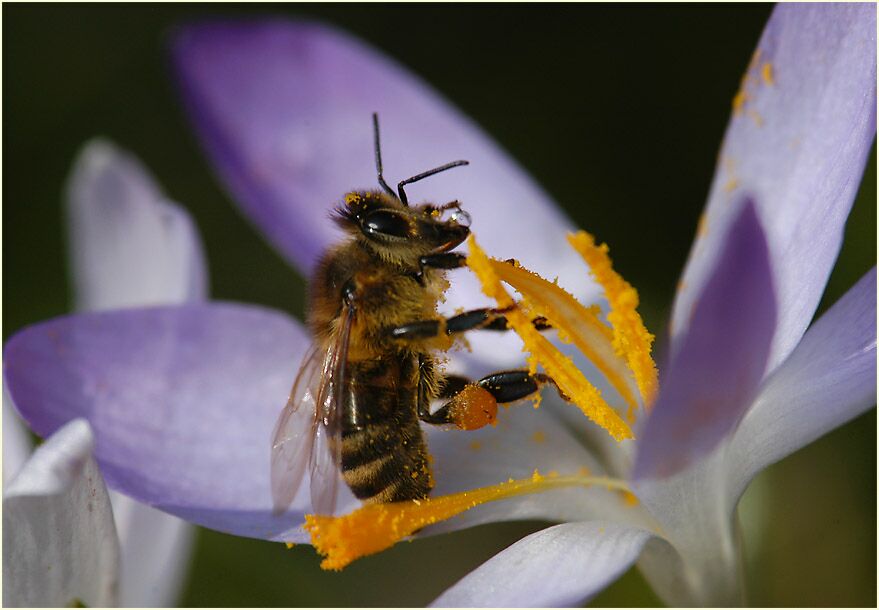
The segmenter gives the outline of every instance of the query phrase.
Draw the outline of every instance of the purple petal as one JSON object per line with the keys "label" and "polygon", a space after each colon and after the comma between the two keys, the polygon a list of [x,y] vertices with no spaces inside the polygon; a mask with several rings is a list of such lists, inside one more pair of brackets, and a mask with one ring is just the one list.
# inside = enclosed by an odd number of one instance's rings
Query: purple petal
{"label": "purple petal", "polygon": [[207,291],[207,272],[200,238],[193,222],[184,210],[168,200],[148,172],[136,158],[103,140],[92,140],[84,146],[73,167],[66,191],[71,268],[77,310],[93,310],[205,299]]}
{"label": "purple petal", "polygon": [[76,420],[61,428],[37,449],[5,491],[3,502],[3,605],[21,607],[64,607],[77,600],[91,607],[109,606],[117,604],[117,583],[119,564],[118,543],[109,498],[98,468],[91,456],[94,443],[92,433],[86,421]]}
{"label": "purple petal", "polygon": [[[563,237],[572,225],[531,178],[482,131],[430,87],[389,58],[343,32],[315,23],[268,20],[245,22],[203,22],[181,27],[173,42],[173,55],[186,106],[207,153],[231,194],[272,243],[298,269],[308,275],[320,253],[340,236],[328,213],[352,189],[378,189],[375,167],[371,112],[380,113],[385,174],[391,183],[455,159],[468,159],[471,165],[434,176],[408,188],[413,202],[460,200],[473,218],[473,227],[485,250],[500,258],[516,258],[547,277],[559,277],[562,284],[579,296],[594,292],[594,283]],[[472,275],[464,270],[453,272],[453,288],[445,305],[448,310],[487,302]],[[474,348],[489,357],[522,362],[514,339],[494,343],[490,338],[475,338]]]}
{"label": "purple petal", "polygon": [[845,225],[876,130],[876,4],[781,4],[777,6],[760,41],[745,80],[726,135],[700,232],[683,277],[683,288],[676,301],[673,318],[675,332],[684,333],[691,310],[710,274],[728,224],[735,220],[734,202],[744,193],[754,196],[765,232],[778,296],[778,319],[767,371],[771,371],[796,345],[811,320],[839,251]]}
{"label": "purple petal", "polygon": [[638,557],[651,534],[642,530],[605,522],[582,522],[558,525],[529,535],[493,557],[445,592],[430,605],[436,607],[552,607],[581,605],[625,572]]}
{"label": "purple petal", "polygon": [[660,394],[640,439],[634,473],[636,478],[669,476],[712,449],[731,431],[749,405],[764,374],[776,317],[776,308],[772,275],[765,237],[753,203],[746,199],[726,237],[721,253],[700,297],[693,305],[686,334],[680,338],[663,375]]}
{"label": "purple petal", "polygon": [[260,538],[289,539],[298,533],[302,511],[274,517],[269,489],[270,432],[287,396],[308,339],[299,325],[279,312],[235,304],[192,305],[83,314],[56,319],[28,328],[11,338],[5,348],[5,379],[12,399],[33,430],[44,437],[74,417],[83,417],[91,423],[97,440],[96,455],[108,485],[134,498],[191,521],[225,532]]}
{"label": "purple petal", "polygon": [[758,472],[867,410],[876,404],[876,271],[875,266],[809,329],[795,350],[767,381],[733,437],[730,453],[733,496],[737,499],[748,483]]}

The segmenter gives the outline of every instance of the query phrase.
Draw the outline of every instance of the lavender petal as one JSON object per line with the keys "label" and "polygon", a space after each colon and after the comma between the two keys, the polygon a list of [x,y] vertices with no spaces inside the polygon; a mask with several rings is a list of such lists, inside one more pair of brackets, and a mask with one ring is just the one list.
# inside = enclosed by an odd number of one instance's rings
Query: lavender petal
{"label": "lavender petal", "polygon": [[702,293],[692,305],[687,333],[680,338],[661,379],[661,392],[639,440],[634,472],[636,478],[669,476],[715,448],[734,428],[753,398],[764,373],[776,319],[776,308],[773,280],[765,237],[753,203],[746,199],[738,207],[737,219],[730,226],[720,254]]}
{"label": "lavender petal", "polygon": [[867,410],[876,404],[876,272],[875,266],[808,330],[799,345],[767,381],[733,437],[730,449],[731,493],[737,499],[748,483],[758,472]]}
{"label": "lavender petal", "polygon": [[11,338],[5,346],[4,371],[7,388],[19,411],[33,430],[44,437],[74,417],[85,417],[96,431],[96,456],[109,486],[143,502],[202,525],[238,535],[284,540],[298,533],[305,503],[295,504],[286,515],[273,516],[269,487],[270,432],[285,401],[308,340],[298,324],[279,312],[235,304],[194,304],[85,314],[55,319],[27,328]]}
{"label": "lavender petal", "polygon": [[710,274],[728,225],[736,219],[732,203],[748,192],[757,202],[757,212],[765,230],[778,297],[778,326],[774,333],[767,373],[776,367],[796,345],[809,324],[840,249],[845,224],[876,132],[876,6],[872,4],[824,4],[782,3],[777,6],[763,34],[735,102],[698,238],[693,247],[673,313],[675,332],[685,333],[689,314]]}

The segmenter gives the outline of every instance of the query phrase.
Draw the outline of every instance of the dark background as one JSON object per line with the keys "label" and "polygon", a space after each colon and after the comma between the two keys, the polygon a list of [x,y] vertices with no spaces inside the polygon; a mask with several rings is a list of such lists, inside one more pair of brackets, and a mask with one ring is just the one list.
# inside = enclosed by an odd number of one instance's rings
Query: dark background
{"label": "dark background", "polygon": [[[420,74],[491,133],[568,211],[575,221],[611,245],[617,269],[640,290],[646,324],[662,337],[677,277],[684,263],[707,192],[732,98],[771,9],[770,5],[297,5],[3,5],[3,339],[20,327],[70,310],[61,204],[63,182],[78,149],[88,139],[102,134],[135,153],[151,168],[166,191],[193,214],[206,244],[214,297],[267,304],[302,316],[303,282],[243,220],[214,179],[184,119],[167,70],[163,35],[179,20],[203,16],[272,14],[317,17],[350,30]],[[765,472],[746,494],[742,510],[752,605],[875,605],[876,598],[876,421],[874,410]],[[528,523],[485,526],[466,532],[420,540],[358,562],[341,574],[322,573],[310,547],[293,548],[200,530],[183,605],[422,605],[479,563],[538,526]],[[822,312],[876,262],[875,146],[847,231],[845,245],[821,307]],[[597,605],[639,605],[659,603],[634,569],[593,602]]]}

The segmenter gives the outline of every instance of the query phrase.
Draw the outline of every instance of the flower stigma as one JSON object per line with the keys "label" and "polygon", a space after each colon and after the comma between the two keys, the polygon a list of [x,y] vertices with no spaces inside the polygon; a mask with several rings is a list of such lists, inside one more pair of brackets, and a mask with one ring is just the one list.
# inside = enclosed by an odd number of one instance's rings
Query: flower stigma
{"label": "flower stigma", "polygon": [[631,505],[634,495],[624,481],[606,477],[592,477],[580,475],[558,476],[555,472],[543,476],[536,469],[529,479],[511,480],[504,483],[439,497],[383,504],[366,504],[345,516],[306,515],[305,529],[310,532],[312,545],[324,558],[321,563],[321,569],[339,571],[358,558],[383,551],[424,527],[446,520],[484,503],[566,487],[600,487],[620,493],[624,505]]}

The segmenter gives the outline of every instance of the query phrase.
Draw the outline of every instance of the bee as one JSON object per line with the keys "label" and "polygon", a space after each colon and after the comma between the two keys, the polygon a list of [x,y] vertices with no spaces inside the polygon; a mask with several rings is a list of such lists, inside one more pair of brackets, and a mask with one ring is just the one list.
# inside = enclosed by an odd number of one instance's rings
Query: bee
{"label": "bee", "polygon": [[[469,163],[459,159],[399,182],[396,193],[383,178],[377,114],[373,116],[376,169],[381,190],[349,192],[333,217],[348,237],[324,253],[309,284],[306,321],[313,339],[273,432],[271,460],[271,485],[275,512],[283,512],[293,500],[308,469],[312,507],[316,513],[333,514],[340,477],[358,499],[368,504],[427,498],[433,486],[430,460],[420,422],[473,429],[494,421],[498,404],[526,398],[552,379],[523,370],[499,372],[476,381],[443,374],[437,355],[450,348],[456,335],[473,329],[508,330],[504,311],[490,308],[470,310],[446,319],[436,312],[447,286],[446,271],[465,266],[466,256],[453,251],[469,236],[470,217],[458,202],[410,205],[404,186]],[[549,328],[544,318],[533,320],[538,329]],[[441,399],[448,401],[432,413],[431,404]]]}

